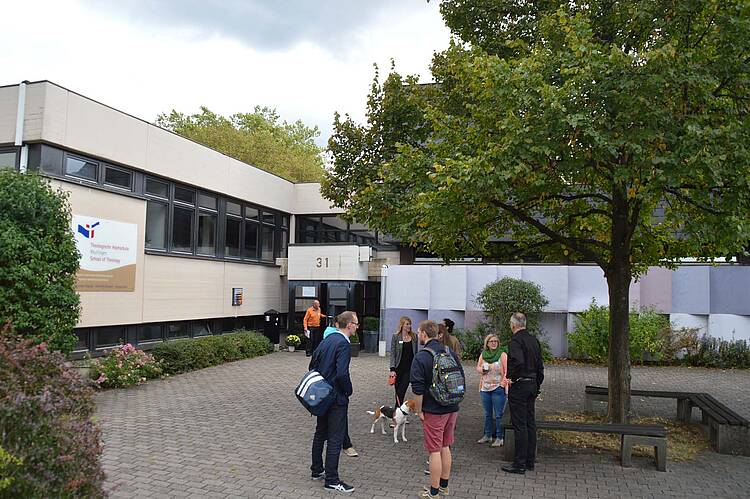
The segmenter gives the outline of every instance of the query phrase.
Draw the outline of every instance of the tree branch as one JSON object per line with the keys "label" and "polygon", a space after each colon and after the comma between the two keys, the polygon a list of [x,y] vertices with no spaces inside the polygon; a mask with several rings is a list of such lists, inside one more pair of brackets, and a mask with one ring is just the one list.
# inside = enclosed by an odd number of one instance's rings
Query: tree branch
{"label": "tree branch", "polygon": [[578,244],[584,242],[590,244],[594,241],[598,245],[603,245],[605,249],[610,249],[605,245],[599,241],[591,240],[578,240],[566,237],[556,232],[527,213],[511,205],[498,200],[492,200],[492,203],[499,208],[508,212],[520,220],[534,227],[541,233],[553,240],[576,251],[597,264],[604,269],[606,265],[602,258],[595,252],[589,248]]}
{"label": "tree branch", "polygon": [[584,194],[570,195],[545,195],[544,198],[549,199],[560,199],[564,201],[571,201],[579,199],[599,199],[610,204],[612,202],[610,198],[603,194],[599,193],[582,193]]}
{"label": "tree branch", "polygon": [[719,216],[728,214],[730,213],[722,211],[709,207],[705,206],[693,200],[692,198],[672,189],[665,189],[665,192],[669,193],[673,195],[682,201],[686,203],[696,207],[711,214]]}

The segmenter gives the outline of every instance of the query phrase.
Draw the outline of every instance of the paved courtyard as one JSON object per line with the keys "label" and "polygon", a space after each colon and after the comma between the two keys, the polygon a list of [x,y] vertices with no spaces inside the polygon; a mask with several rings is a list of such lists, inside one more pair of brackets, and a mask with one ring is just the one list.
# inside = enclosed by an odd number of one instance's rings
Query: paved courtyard
{"label": "paved courtyard", "polygon": [[[304,354],[281,352],[160,380],[132,389],[107,391],[97,396],[98,414],[104,429],[104,464],[112,497],[193,497],[197,498],[254,497],[298,498],[335,496],[339,493],[324,490],[321,483],[309,480],[310,450],[314,421],[293,397],[293,389],[308,365]],[[614,454],[554,449],[549,442],[541,441],[536,471],[521,477],[500,472],[502,449],[475,444],[482,432],[482,411],[477,390],[472,389],[462,404],[457,429],[450,497],[464,498],[529,497],[681,497],[746,498],[750,489],[750,458],[704,453],[690,463],[669,462],[667,473],[656,472],[652,459],[634,457],[634,466],[628,469],[620,467]],[[371,354],[352,359],[351,369],[354,387],[349,414],[351,438],[361,457],[341,456],[339,471],[343,479],[357,488],[352,496],[372,499],[414,497],[427,480],[423,473],[425,461],[420,425],[415,419],[407,428],[408,443],[392,444],[392,437],[369,433],[370,423],[366,410],[392,400],[393,389],[386,384],[387,360]],[[744,416],[750,419],[750,371],[727,371],[681,368],[633,368],[633,387],[709,392]],[[550,366],[537,412],[581,409],[585,384],[606,384],[606,368],[584,366]],[[676,402],[654,399],[633,401],[636,413],[674,417]],[[468,385],[476,388],[479,378],[467,363]]]}

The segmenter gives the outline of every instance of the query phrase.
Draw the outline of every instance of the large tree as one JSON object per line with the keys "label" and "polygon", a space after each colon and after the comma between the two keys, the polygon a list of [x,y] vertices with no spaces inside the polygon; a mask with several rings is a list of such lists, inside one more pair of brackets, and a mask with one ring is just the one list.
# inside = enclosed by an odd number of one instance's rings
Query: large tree
{"label": "large tree", "polygon": [[320,133],[317,127],[309,128],[299,120],[293,123],[282,121],[275,110],[265,107],[256,107],[252,113],[237,113],[227,117],[215,113],[203,106],[200,113],[188,115],[173,110],[168,114],[159,114],[155,124],[221,152],[239,160],[296,182],[319,182],[323,172],[323,160],[320,149],[313,141]]}
{"label": "large tree", "polygon": [[[750,3],[746,0],[646,0],[604,1],[453,0],[441,2],[441,12],[455,39],[449,48],[432,59],[433,85],[420,85],[393,72],[379,85],[377,75],[368,100],[367,124],[362,125],[336,115],[335,132],[328,145],[334,161],[323,185],[324,195],[354,218],[403,241],[421,244],[445,258],[501,252],[506,257],[533,252],[548,261],[593,262],[603,270],[609,289],[610,317],[609,362],[609,419],[617,423],[626,420],[630,404],[629,313],[629,284],[650,266],[672,266],[682,257],[724,258],[744,251],[750,236]],[[511,237],[515,245],[491,245],[490,239]]]}

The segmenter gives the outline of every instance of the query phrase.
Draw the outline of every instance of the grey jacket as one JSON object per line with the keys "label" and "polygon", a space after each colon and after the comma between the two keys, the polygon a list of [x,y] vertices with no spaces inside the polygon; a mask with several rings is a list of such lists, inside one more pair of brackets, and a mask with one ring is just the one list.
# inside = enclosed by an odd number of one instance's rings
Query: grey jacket
{"label": "grey jacket", "polygon": [[[395,372],[401,360],[403,346],[404,344],[401,340],[401,336],[399,333],[395,333],[392,337],[390,355],[390,371]],[[411,344],[414,356],[416,356],[418,345],[417,346],[418,340],[415,334],[412,339]]]}

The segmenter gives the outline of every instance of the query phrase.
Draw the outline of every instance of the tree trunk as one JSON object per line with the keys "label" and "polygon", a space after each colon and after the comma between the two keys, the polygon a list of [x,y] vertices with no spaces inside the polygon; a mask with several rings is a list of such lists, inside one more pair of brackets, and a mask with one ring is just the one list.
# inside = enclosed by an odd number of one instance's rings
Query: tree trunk
{"label": "tree trunk", "polygon": [[626,423],[630,410],[630,381],[629,330],[629,288],[631,280],[631,267],[630,260],[631,254],[628,217],[629,213],[626,187],[618,186],[613,190],[612,197],[613,206],[611,254],[605,274],[608,283],[609,307],[608,382],[608,418],[611,423]]}
{"label": "tree trunk", "polygon": [[613,423],[626,423],[630,409],[630,383],[631,379],[630,368],[629,341],[629,289],[631,277],[628,268],[622,271],[618,269],[608,275],[609,307],[609,326],[610,332],[608,350],[608,381],[609,393],[608,397],[609,421]]}

